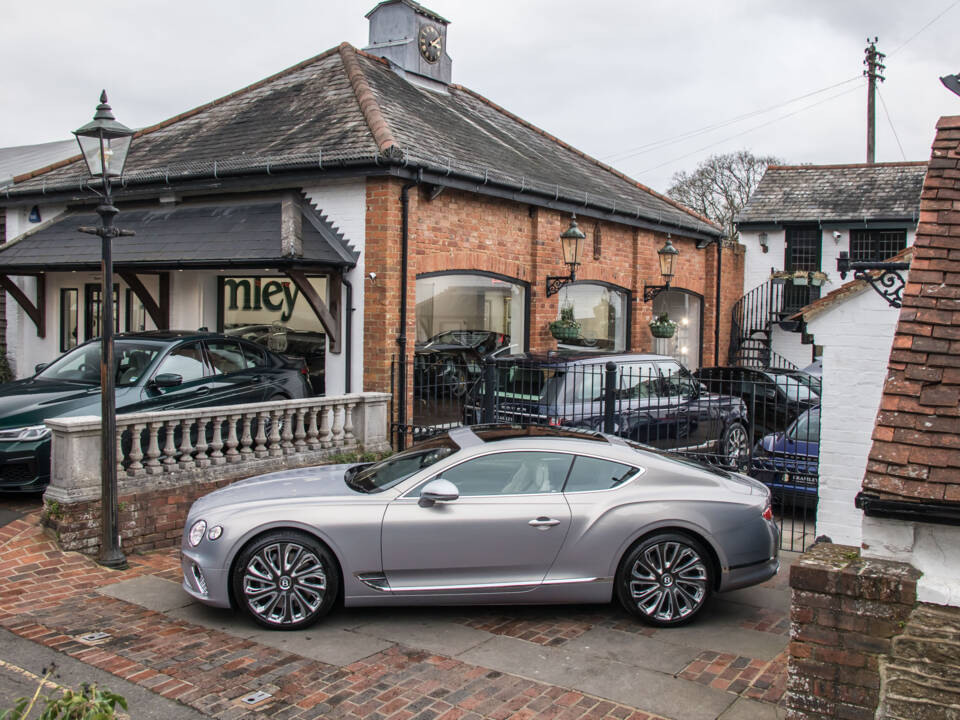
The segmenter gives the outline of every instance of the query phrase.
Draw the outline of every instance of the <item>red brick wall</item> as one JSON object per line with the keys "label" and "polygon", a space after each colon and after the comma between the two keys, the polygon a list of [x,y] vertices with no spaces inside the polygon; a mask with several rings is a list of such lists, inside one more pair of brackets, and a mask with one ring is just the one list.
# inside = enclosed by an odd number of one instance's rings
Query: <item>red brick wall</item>
{"label": "red brick wall", "polygon": [[[412,360],[415,332],[416,276],[421,273],[449,270],[487,270],[524,281],[531,287],[529,325],[530,351],[543,352],[557,347],[546,326],[558,316],[558,296],[545,297],[545,276],[568,274],[562,260],[559,236],[569,225],[570,214],[451,189],[430,200],[417,187],[410,190],[408,311],[406,332],[408,360]],[[390,359],[397,351],[396,339],[399,325],[400,277],[401,180],[370,178],[367,184],[366,269],[377,274],[376,282],[366,284],[364,345],[364,389],[389,391]],[[577,274],[578,279],[596,279],[625,287],[633,292],[631,351],[649,351],[653,346],[648,324],[651,319],[651,303],[642,303],[643,284],[662,285],[657,254],[667,236],[614,223],[601,222],[602,258],[593,260],[593,218],[580,217],[581,226],[587,235],[584,260]],[[680,252],[673,286],[695,292],[704,296],[703,363],[713,364],[714,348],[716,249],[696,250],[696,241],[674,235],[673,242]],[[721,363],[728,344],[730,307],[743,293],[743,250],[737,246],[724,251],[721,319]]]}

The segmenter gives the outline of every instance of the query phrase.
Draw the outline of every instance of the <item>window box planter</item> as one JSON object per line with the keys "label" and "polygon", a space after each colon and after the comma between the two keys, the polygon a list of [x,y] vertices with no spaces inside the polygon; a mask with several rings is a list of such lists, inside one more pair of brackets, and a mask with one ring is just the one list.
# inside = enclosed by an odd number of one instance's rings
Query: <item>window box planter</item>
{"label": "window box planter", "polygon": [[821,286],[830,280],[826,273],[819,271],[772,271],[769,279],[775,284],[782,284],[788,282],[798,286],[808,286],[806,285]]}

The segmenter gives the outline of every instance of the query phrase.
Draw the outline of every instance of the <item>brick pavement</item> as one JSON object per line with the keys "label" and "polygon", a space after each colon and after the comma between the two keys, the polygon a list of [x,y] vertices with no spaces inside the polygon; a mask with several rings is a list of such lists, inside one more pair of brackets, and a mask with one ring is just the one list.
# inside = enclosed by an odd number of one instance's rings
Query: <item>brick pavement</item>
{"label": "brick pavement", "polygon": [[[174,618],[96,592],[97,588],[147,574],[179,582],[180,570],[175,549],[129,557],[131,568],[123,572],[107,570],[79,553],[63,552],[41,531],[36,512],[0,528],[0,626],[217,718],[362,718],[366,720],[436,720],[529,718],[658,720],[659,716],[581,693],[402,646],[392,647],[344,667],[326,664]],[[638,623],[614,606],[600,610],[533,608],[480,608],[457,620],[468,626],[548,646],[561,645],[596,626],[653,635],[658,631]],[[767,702],[779,701],[787,675],[782,656],[770,662],[704,651],[676,677]],[[743,626],[774,633],[786,633],[786,621],[771,611],[758,610]],[[256,689],[272,693],[273,699],[254,707],[240,706],[238,698]],[[93,630],[111,634],[107,641],[92,646],[79,638]]]}

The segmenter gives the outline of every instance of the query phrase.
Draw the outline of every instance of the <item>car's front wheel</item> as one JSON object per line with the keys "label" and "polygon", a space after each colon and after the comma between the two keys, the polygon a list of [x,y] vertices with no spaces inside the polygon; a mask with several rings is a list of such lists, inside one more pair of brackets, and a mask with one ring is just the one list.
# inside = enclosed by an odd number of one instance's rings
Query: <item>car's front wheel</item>
{"label": "car's front wheel", "polygon": [[293,531],[275,531],[260,537],[243,550],[235,563],[232,579],[234,595],[239,605],[259,624],[272,629],[292,630],[308,626],[328,613],[336,598],[339,588],[339,579],[334,558],[326,547],[308,535]]}
{"label": "car's front wheel", "polygon": [[680,625],[691,621],[702,609],[710,597],[713,585],[713,572],[710,559],[702,545],[691,537],[676,533],[658,533],[646,539],[629,551],[622,562],[617,578],[616,587],[619,600],[626,610],[649,624],[663,627]]}

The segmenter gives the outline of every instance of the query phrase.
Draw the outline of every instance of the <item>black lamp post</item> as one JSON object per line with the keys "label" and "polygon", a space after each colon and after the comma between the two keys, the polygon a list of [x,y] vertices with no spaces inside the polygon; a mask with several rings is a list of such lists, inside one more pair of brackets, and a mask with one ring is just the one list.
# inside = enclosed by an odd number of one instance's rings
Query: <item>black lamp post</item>
{"label": "black lamp post", "polygon": [[118,211],[112,204],[111,179],[121,177],[128,151],[135,131],[116,121],[103,90],[93,121],[74,131],[91,177],[102,179],[103,190],[102,201],[96,210],[101,219],[101,227],[80,227],[81,232],[98,235],[101,239],[102,264],[101,268],[102,278],[100,302],[101,348],[100,370],[101,380],[101,533],[100,564],[120,570],[128,565],[120,546],[119,529],[116,448],[115,374],[113,344],[114,319],[113,288],[112,239],[118,236],[127,236],[135,233],[116,228],[113,223]]}
{"label": "black lamp post", "polygon": [[671,281],[675,274],[675,262],[680,252],[673,246],[671,238],[668,236],[663,247],[657,251],[660,267],[660,272],[665,284],[656,286],[649,285],[645,286],[644,293],[644,302],[649,302],[661,292],[669,289]]}
{"label": "black lamp post", "polygon": [[563,287],[575,281],[576,268],[579,264],[585,235],[577,226],[575,216],[573,214],[569,228],[560,235],[562,249],[564,261],[570,268],[570,274],[566,276],[546,276],[546,297],[557,293]]}

